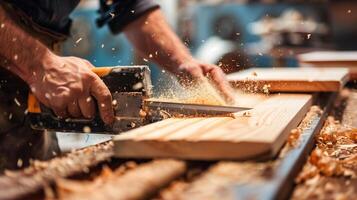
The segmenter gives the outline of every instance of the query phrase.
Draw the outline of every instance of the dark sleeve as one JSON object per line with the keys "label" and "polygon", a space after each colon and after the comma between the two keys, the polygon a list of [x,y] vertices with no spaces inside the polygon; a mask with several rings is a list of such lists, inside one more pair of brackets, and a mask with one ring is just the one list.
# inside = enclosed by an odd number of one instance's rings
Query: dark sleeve
{"label": "dark sleeve", "polygon": [[152,0],[115,0],[111,1],[107,0],[100,0],[100,7],[99,12],[101,16],[96,20],[98,27],[101,27],[108,23],[110,29],[112,33],[116,34],[122,31],[124,27],[137,19],[141,16],[148,12],[159,8],[159,5]]}

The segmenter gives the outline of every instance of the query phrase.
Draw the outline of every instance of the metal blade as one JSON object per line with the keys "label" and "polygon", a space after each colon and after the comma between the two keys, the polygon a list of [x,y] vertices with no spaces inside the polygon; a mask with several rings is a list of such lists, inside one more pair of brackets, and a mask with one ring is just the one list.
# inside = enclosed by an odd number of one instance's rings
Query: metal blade
{"label": "metal blade", "polygon": [[144,107],[148,107],[149,109],[153,111],[157,111],[162,110],[167,112],[170,114],[174,113],[179,114],[191,116],[202,115],[221,115],[238,112],[241,111],[250,110],[251,108],[242,107],[224,106],[209,105],[195,104],[190,104],[171,102],[165,102],[148,100],[144,102]]}

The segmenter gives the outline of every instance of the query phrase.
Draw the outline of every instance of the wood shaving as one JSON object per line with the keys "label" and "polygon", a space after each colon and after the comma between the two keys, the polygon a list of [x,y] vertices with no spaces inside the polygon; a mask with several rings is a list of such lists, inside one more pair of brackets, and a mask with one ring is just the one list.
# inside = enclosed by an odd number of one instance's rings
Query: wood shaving
{"label": "wood shaving", "polygon": [[57,157],[47,161],[38,161],[36,160],[31,162],[29,167],[19,171],[6,171],[4,176],[0,176],[0,199],[18,199],[24,196],[37,192],[45,185],[49,185],[57,179],[70,176],[76,174],[88,172],[90,167],[94,166],[103,161],[105,161],[111,158],[113,154],[113,143],[111,142],[104,143],[92,146],[82,149],[76,150],[61,157]]}
{"label": "wood shaving", "polygon": [[311,121],[322,114],[323,111],[317,106],[312,106],[309,111],[306,115],[302,122],[300,124],[296,129],[291,130],[290,134],[287,141],[287,144],[292,147],[296,147],[298,144],[301,134],[304,130],[309,128],[311,124]]}
{"label": "wood shaving", "polygon": [[[352,199],[357,195],[357,183],[353,188],[352,186],[341,187],[341,185],[350,181],[357,182],[357,129],[344,127],[341,123],[332,117],[328,117],[324,126],[320,133],[316,136],[317,146],[312,152],[302,171],[296,179],[296,182],[299,184],[293,195],[293,199],[309,199],[313,197],[319,199],[333,199],[337,198]],[[326,193],[328,193],[333,196],[326,196]]]}
{"label": "wood shaving", "polygon": [[297,129],[293,129],[290,133],[290,134],[287,141],[289,145],[294,147],[297,146],[298,141],[299,137],[300,139],[301,131]]}
{"label": "wood shaving", "polygon": [[263,88],[262,88],[264,93],[267,94],[269,94],[269,90],[271,86],[270,84],[264,84]]}

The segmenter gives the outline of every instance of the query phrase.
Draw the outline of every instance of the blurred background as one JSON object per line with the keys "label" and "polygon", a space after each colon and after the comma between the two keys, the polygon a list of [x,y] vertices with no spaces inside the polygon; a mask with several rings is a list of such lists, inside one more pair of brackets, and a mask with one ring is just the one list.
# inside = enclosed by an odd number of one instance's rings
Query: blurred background
{"label": "blurred background", "polygon": [[[158,0],[170,24],[196,57],[202,60],[219,65],[228,73],[252,67],[294,67],[299,66],[296,55],[313,51],[338,50],[357,50],[357,1],[331,0],[209,0]],[[151,63],[147,63],[137,55],[123,35],[112,35],[106,26],[100,29],[96,28],[95,19],[97,18],[98,0],[87,0],[82,2],[80,6],[73,15],[74,23],[72,31],[72,37],[65,44],[63,50],[65,55],[74,55],[88,59],[97,66],[146,64],[151,66],[154,85],[155,89],[160,89],[160,81],[167,78],[167,74]]]}

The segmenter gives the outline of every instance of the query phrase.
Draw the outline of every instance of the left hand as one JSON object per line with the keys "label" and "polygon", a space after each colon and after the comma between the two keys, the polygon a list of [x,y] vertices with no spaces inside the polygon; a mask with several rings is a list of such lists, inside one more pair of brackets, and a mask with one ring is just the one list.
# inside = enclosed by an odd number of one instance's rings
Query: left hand
{"label": "left hand", "polygon": [[205,77],[209,78],[228,103],[234,104],[233,90],[226,78],[225,74],[220,67],[212,64],[204,63],[194,59],[189,61],[182,64],[178,67],[178,73],[177,75],[181,84],[187,86],[189,86],[193,84],[201,81],[205,79]]}

